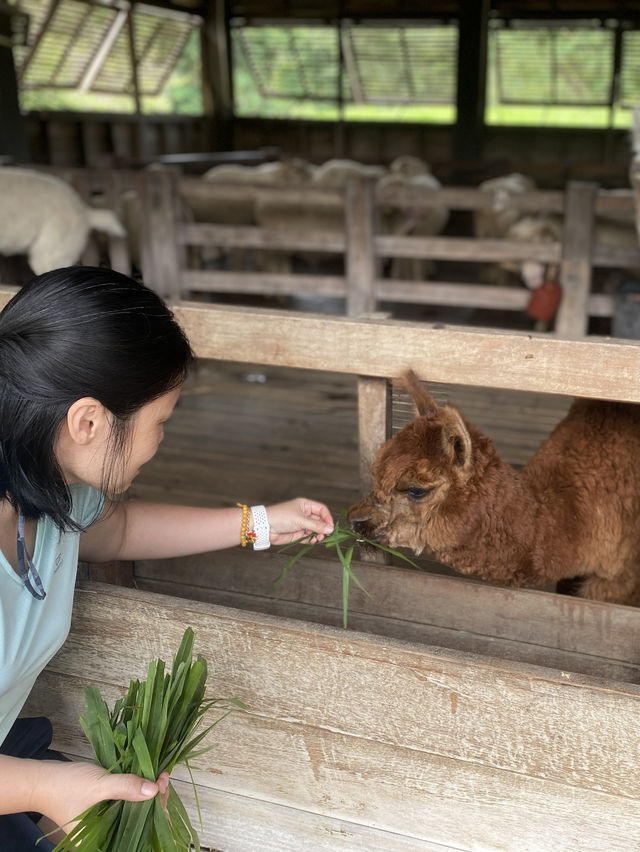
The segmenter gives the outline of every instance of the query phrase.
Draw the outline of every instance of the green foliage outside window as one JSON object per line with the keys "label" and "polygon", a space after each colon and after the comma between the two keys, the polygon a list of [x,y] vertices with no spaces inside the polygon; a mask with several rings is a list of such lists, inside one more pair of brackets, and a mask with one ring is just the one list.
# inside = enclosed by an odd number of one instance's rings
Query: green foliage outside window
{"label": "green foliage outside window", "polygon": [[[146,114],[174,114],[199,115],[203,113],[200,35],[199,30],[194,30],[187,41],[184,49],[165,85],[161,94],[153,96],[143,95],[141,100],[142,112]],[[127,114],[135,112],[135,101],[132,93],[122,94],[115,94],[84,92],[72,89],[39,88],[20,90],[20,104],[23,111],[42,110],[121,113]]]}

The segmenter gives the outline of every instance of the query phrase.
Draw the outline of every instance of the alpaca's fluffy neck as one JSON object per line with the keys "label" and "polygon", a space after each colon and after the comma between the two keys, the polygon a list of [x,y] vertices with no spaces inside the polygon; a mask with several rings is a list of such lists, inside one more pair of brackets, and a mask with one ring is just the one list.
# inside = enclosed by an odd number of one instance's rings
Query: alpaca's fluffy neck
{"label": "alpaca's fluffy neck", "polygon": [[453,490],[442,512],[443,527],[446,531],[441,547],[432,550],[436,557],[459,572],[503,584],[544,584],[555,572],[555,567],[547,560],[546,545],[555,523],[552,513],[540,498],[536,485],[526,469],[520,472],[501,460],[491,442],[486,439],[476,446],[476,475],[461,488],[464,492],[458,496]]}

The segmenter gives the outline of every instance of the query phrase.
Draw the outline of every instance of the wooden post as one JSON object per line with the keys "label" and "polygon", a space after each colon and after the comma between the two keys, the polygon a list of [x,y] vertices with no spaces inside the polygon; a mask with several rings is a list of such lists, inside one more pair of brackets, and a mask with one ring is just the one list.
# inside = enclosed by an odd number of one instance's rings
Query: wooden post
{"label": "wooden post", "polygon": [[14,15],[19,16],[26,21],[26,16],[3,3],[0,12],[0,114],[3,118],[0,122],[0,154],[10,157],[13,161],[25,163],[29,161],[29,154],[25,120],[20,110],[18,94],[18,84],[12,49],[12,19]]}
{"label": "wooden post", "polygon": [[234,147],[233,78],[231,70],[231,37],[229,24],[231,12],[229,0],[214,0],[214,2],[203,4],[205,25],[202,29],[203,79],[203,91],[206,114],[212,114],[215,128],[214,146],[216,150],[232,151]]}
{"label": "wooden post", "polygon": [[165,299],[179,299],[181,291],[181,276],[177,238],[176,204],[178,199],[175,176],[172,172],[141,172],[138,182],[138,186],[141,198],[140,246],[143,277],[145,283]]}
{"label": "wooden post", "polygon": [[[358,376],[358,385],[359,462],[361,482],[364,494],[372,488],[371,467],[380,445],[390,437],[392,420],[392,402],[391,383],[385,378]],[[389,556],[382,551],[377,550],[373,552],[363,551],[360,555],[361,560],[386,564],[390,563]]]}
{"label": "wooden post", "polygon": [[374,311],[376,306],[375,285],[376,276],[374,219],[375,213],[374,185],[372,179],[360,178],[350,178],[347,182],[345,193],[345,229],[347,241],[345,259],[347,286],[347,299],[346,312],[348,316],[357,316]]}
{"label": "wooden post", "polygon": [[460,3],[456,110],[457,114],[454,135],[454,153],[455,159],[462,162],[481,159],[483,145],[486,71],[487,61],[488,25],[490,4],[489,0],[476,0],[476,2]]}
{"label": "wooden post", "polygon": [[566,195],[563,237],[563,248],[560,277],[562,292],[562,299],[555,323],[555,331],[558,336],[566,338],[579,338],[587,334],[589,300],[591,288],[594,221],[595,202],[598,188],[596,184],[583,182],[569,182]]}

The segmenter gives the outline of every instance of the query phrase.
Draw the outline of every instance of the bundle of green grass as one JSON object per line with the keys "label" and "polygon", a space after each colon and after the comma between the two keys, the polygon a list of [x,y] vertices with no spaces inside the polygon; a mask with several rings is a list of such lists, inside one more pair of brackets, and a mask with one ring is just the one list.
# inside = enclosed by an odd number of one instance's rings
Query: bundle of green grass
{"label": "bundle of green grass", "polygon": [[[188,763],[212,747],[198,748],[213,726],[230,712],[229,703],[243,708],[242,703],[234,699],[203,700],[208,670],[206,660],[200,655],[193,659],[194,631],[187,627],[170,671],[165,673],[164,660],[151,661],[146,682],[131,681],[127,695],[117,701],[110,713],[98,689],[92,686],[85,689],[86,714],[79,719],[95,753],[95,762],[110,772],[132,773],[154,782],[163,771],[170,773],[176,765]],[[80,815],[78,823],[55,848],[54,852],[98,852],[184,852],[193,846],[200,850],[199,838],[175,789],[170,783],[166,811],[159,796],[140,802],[110,801],[100,802]],[[221,701],[225,706],[225,712],[205,729],[199,731],[205,713]]]}

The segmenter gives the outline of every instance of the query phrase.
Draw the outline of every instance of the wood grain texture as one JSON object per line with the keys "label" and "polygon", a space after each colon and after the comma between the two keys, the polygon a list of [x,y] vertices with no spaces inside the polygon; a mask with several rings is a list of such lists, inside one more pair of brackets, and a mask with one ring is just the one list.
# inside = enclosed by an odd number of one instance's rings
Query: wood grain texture
{"label": "wood grain texture", "polygon": [[[200,787],[243,798],[247,812],[266,803],[371,829],[455,849],[626,850],[640,829],[640,786],[635,772],[640,721],[638,687],[374,637],[97,584],[88,584],[78,590],[72,631],[66,645],[51,663],[31,701],[29,710],[51,712],[59,737],[55,744],[76,755],[88,754],[73,720],[80,707],[80,686],[91,681],[101,684],[109,701],[122,692],[127,677],[144,676],[148,659],[170,656],[188,623],[197,629],[196,648],[211,661],[210,694],[242,697],[250,709],[227,718],[210,736],[217,748],[200,758],[194,778]],[[229,843],[227,850],[261,848],[256,837]],[[282,849],[293,848],[294,840],[286,825],[280,825]]]}
{"label": "wood grain texture", "polygon": [[563,254],[560,271],[560,279],[562,283],[562,298],[557,314],[555,327],[559,336],[570,338],[578,338],[586,335],[588,320],[588,306],[591,289],[594,221],[593,212],[598,187],[594,184],[573,182],[569,185],[566,202]]}
{"label": "wood grain texture", "polygon": [[[352,586],[349,601],[349,627],[357,631],[529,663],[629,683],[640,683],[640,612],[635,609],[562,596],[543,591],[506,589],[432,571],[420,572],[399,566],[381,566],[354,560],[353,568],[369,595]],[[240,552],[136,563],[136,582],[140,589],[335,626],[342,625],[341,572],[337,561],[321,550],[294,566],[281,584],[276,582],[289,556],[274,552],[249,561]]]}
{"label": "wood grain texture", "polygon": [[640,349],[635,342],[603,339],[564,340],[543,335],[404,322],[396,320],[377,321],[285,311],[190,303],[174,304],[175,314],[185,329],[197,354],[204,358],[233,359],[238,361],[393,378],[411,366],[422,380],[640,402]]}

